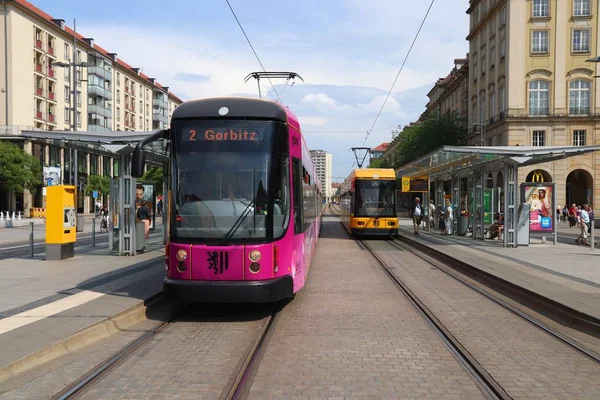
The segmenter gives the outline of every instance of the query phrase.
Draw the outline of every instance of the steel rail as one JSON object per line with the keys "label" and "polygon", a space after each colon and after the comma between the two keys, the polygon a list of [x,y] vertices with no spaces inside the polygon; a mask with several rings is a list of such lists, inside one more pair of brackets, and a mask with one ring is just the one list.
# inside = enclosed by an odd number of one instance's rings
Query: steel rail
{"label": "steel rail", "polygon": [[[542,322],[482,288],[468,281],[461,273],[445,263],[439,261],[433,262],[426,257],[419,251],[409,244],[401,242],[395,239],[389,242],[396,247],[410,252],[434,267],[463,284],[469,288],[476,291],[485,297],[490,300],[516,315],[517,315],[533,325],[597,363],[600,364],[600,354],[588,348],[564,334]],[[491,286],[490,289],[495,290]]]}
{"label": "steel rail", "polygon": [[512,399],[502,387],[464,347],[441,322],[409,288],[404,282],[392,273],[388,266],[376,253],[368,244],[361,240],[357,240],[359,244],[367,250],[375,259],[385,272],[393,281],[421,316],[431,327],[435,331],[446,346],[459,362],[462,364],[472,377],[477,385],[492,399]]}

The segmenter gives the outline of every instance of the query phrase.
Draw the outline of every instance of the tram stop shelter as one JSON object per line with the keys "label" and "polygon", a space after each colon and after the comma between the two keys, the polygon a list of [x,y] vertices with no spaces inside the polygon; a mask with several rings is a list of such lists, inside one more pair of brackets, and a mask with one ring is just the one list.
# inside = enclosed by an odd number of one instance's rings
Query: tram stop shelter
{"label": "tram stop shelter", "polygon": [[[131,176],[132,154],[136,144],[140,141],[160,131],[144,132],[134,132],[112,131],[102,132],[80,131],[54,131],[22,130],[19,136],[23,139],[27,139],[51,142],[67,149],[74,148],[74,160],[77,161],[77,144],[83,144],[100,146],[105,150],[117,154],[119,158],[119,164],[118,179],[111,179],[110,199],[109,210],[110,214],[109,223],[109,251],[117,250],[120,256],[134,256],[137,252],[137,245],[136,218],[135,202],[136,198],[136,178]],[[145,146],[147,163],[159,165],[167,165],[167,145],[165,140],[159,140]],[[163,230],[163,241],[166,242],[166,233],[165,224],[168,220],[167,212],[162,212]],[[163,182],[162,194],[166,193],[166,178]],[[73,184],[77,187],[77,178]]]}
{"label": "tram stop shelter", "polygon": [[[520,196],[518,173],[519,168],[566,158],[600,150],[600,145],[593,146],[547,146],[543,147],[531,146],[443,146],[395,170],[398,178],[407,178],[428,177],[430,185],[429,189],[434,191],[436,205],[444,204],[444,182],[450,181],[451,193],[451,204],[457,205],[461,198],[461,181],[467,180],[466,191],[467,199],[474,199],[467,207],[469,218],[473,233],[472,238],[483,240],[485,232],[485,220],[484,193],[487,174],[491,172],[502,172],[503,178],[501,189],[505,199],[500,210],[504,216],[504,247],[518,247],[517,226],[519,222]],[[556,203],[552,201],[552,211],[554,244],[557,240],[556,221]],[[454,228],[452,232],[456,232],[458,221],[455,209]],[[428,192],[423,199],[423,205],[428,205]],[[547,236],[547,232],[538,236]]]}

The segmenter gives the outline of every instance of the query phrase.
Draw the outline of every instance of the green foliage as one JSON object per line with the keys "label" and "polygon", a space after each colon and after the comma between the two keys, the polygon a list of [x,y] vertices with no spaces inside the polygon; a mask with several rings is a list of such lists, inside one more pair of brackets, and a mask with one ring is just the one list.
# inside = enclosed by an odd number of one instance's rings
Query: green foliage
{"label": "green foliage", "polygon": [[162,191],[163,177],[163,167],[151,166],[146,172],[138,181],[145,182],[150,182],[157,185],[157,189],[160,193]]}
{"label": "green foliage", "polygon": [[369,168],[392,168],[392,164],[388,161],[388,159],[381,157],[382,158],[372,159],[369,165]]}
{"label": "green foliage", "polygon": [[100,196],[104,195],[108,195],[110,190],[110,180],[108,176],[94,175],[90,175],[85,186],[84,191],[85,196],[91,196],[94,191],[98,191]]}
{"label": "green foliage", "polygon": [[457,116],[456,113],[451,113],[439,114],[435,113],[424,116],[423,120],[411,126],[406,126],[400,133],[399,140],[400,142],[393,157],[394,157],[393,163],[395,168],[400,167],[444,145],[466,145],[467,141],[467,125],[465,120]]}
{"label": "green foliage", "polygon": [[43,175],[43,171],[40,161],[34,157],[28,154],[13,143],[5,140],[0,140],[0,180],[7,189],[15,191],[17,193],[22,193],[26,188],[32,193],[42,183]]}

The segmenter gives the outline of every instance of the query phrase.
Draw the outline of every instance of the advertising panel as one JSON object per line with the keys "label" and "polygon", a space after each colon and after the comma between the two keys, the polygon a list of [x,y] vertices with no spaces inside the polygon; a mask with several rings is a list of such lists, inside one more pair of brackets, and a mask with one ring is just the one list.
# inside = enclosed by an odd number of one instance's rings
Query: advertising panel
{"label": "advertising panel", "polygon": [[60,167],[43,167],[43,186],[53,186],[60,185],[61,181],[60,177],[61,175],[61,171]]}
{"label": "advertising panel", "polygon": [[530,205],[530,209],[529,220],[531,233],[553,233],[555,228],[554,223],[555,218],[554,203],[555,187],[554,183],[531,183],[527,182],[521,184],[521,202]]}
{"label": "advertising panel", "polygon": [[405,176],[401,178],[402,183],[401,188],[402,192],[429,192],[429,181],[428,177],[407,177]]}

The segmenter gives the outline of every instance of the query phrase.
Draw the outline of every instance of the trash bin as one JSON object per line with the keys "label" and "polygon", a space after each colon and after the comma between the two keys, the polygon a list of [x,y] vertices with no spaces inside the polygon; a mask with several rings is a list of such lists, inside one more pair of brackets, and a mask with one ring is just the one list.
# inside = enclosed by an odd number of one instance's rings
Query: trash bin
{"label": "trash bin", "polygon": [[145,224],[142,222],[136,222],[135,228],[136,230],[136,252],[140,252],[144,250],[145,246]]}
{"label": "trash bin", "polygon": [[467,234],[468,228],[468,217],[464,216],[459,216],[458,221],[457,234],[461,236],[465,236]]}
{"label": "trash bin", "polygon": [[77,215],[76,220],[76,232],[84,232],[84,216],[82,215]]}

